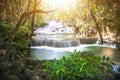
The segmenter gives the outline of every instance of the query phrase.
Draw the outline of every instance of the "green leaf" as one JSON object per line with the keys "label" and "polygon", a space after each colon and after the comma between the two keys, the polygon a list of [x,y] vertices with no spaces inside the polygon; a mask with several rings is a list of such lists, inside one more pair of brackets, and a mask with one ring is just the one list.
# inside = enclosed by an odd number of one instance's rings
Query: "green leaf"
{"label": "green leaf", "polygon": [[114,62],[110,62],[111,65],[115,65],[115,63]]}
{"label": "green leaf", "polygon": [[57,70],[56,73],[58,75],[60,71],[61,70]]}
{"label": "green leaf", "polygon": [[107,56],[106,61],[109,61],[111,59],[108,57]]}
{"label": "green leaf", "polygon": [[103,63],[105,61],[106,57],[104,55],[102,58]]}
{"label": "green leaf", "polygon": [[[81,56],[81,53],[78,50],[77,52],[75,51],[76,54],[72,54],[72,56],[68,59],[63,58],[60,60],[55,60],[51,61],[44,66],[46,66],[45,69],[49,71],[47,72],[50,72],[51,78],[52,76],[51,80],[67,80],[82,79],[80,78],[86,79],[90,78],[90,79],[92,78],[94,80],[94,76],[96,76],[96,78],[103,79],[103,73],[106,74],[111,74],[107,72],[110,71],[108,72],[112,72],[112,69],[111,64],[108,60],[108,62],[106,61],[107,59],[105,56],[101,58],[94,55],[90,56]],[[86,54],[84,53],[86,52],[82,53],[82,54]],[[103,62],[100,61],[103,60]],[[78,56],[79,54],[80,56]],[[87,55],[87,52],[86,53]],[[49,68],[46,68],[47,67]]]}
{"label": "green leaf", "polygon": [[77,50],[75,48],[74,52],[75,54]]}

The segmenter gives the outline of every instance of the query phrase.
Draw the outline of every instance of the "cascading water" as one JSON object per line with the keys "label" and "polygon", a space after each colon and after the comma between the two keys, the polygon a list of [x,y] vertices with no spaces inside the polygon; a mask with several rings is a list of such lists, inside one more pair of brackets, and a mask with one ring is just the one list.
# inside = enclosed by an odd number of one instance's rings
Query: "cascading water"
{"label": "cascading water", "polygon": [[72,29],[70,28],[65,28],[60,24],[62,23],[58,23],[53,21],[54,22],[50,22],[49,25],[42,28],[37,29],[35,32],[36,36],[33,37],[31,43],[31,54],[35,59],[46,60],[50,60],[55,58],[57,59],[61,59],[63,56],[68,57],[72,54],[68,53],[69,52],[73,52],[76,48],[76,50],[80,50],[81,52],[84,51],[88,51],[93,52],[96,54],[94,55],[101,56],[108,56],[113,60],[111,61],[115,61],[118,64],[120,64],[120,59],[119,50],[115,48],[116,47],[112,44],[109,44],[99,45],[99,42],[95,42],[98,40],[93,38],[92,39],[90,38],[79,38],[79,40],[75,40],[67,39],[66,41],[66,38],[73,38],[74,35]]}
{"label": "cascading water", "polygon": [[57,47],[61,48],[62,47],[68,47],[79,46],[80,44],[79,40],[61,40],[49,39],[45,39],[41,38],[43,39],[39,38],[32,38],[31,46],[46,46]]}
{"label": "cascading water", "polygon": [[68,27],[63,27],[62,23],[53,21],[49,21],[51,22],[48,22],[48,25],[42,28],[38,28],[35,32],[36,36],[32,38],[31,45],[32,46],[46,46],[57,47],[61,47],[59,48],[64,47],[68,47],[79,46],[80,44],[79,40],[72,40],[74,39],[70,40],[72,39],[66,40],[62,39],[65,37],[69,38],[67,37],[69,37],[73,38],[73,34],[74,30],[73,32],[72,28]]}

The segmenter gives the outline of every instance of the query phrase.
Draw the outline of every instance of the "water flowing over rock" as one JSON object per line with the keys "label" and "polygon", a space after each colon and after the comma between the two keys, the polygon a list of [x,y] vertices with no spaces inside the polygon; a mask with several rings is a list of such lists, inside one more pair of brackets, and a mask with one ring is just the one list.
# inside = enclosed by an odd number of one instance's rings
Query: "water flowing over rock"
{"label": "water flowing over rock", "polygon": [[34,33],[35,34],[55,34],[60,33],[58,34],[69,33],[74,33],[74,31],[72,27],[70,27],[66,26],[66,27],[62,25],[62,23],[58,21],[59,22],[55,21],[48,21],[47,23],[49,24],[43,27],[41,27],[35,30]]}
{"label": "water flowing over rock", "polygon": [[51,39],[39,38],[32,38],[31,45],[32,46],[46,46],[57,47],[61,48],[62,47],[68,47],[79,46],[80,44],[79,40],[62,40],[58,39],[60,40],[55,39]]}
{"label": "water flowing over rock", "polygon": [[[62,25],[62,22],[56,21],[48,21],[47,23],[49,24],[43,27],[41,27],[35,30],[34,33],[36,36],[33,37],[31,42],[31,46],[48,46],[61,48],[64,47],[69,47],[78,46],[80,45],[80,41],[78,40],[72,40],[74,39],[73,35],[74,37],[74,31],[72,27],[66,27]],[[68,40],[64,40],[64,38],[66,39],[70,39]]]}

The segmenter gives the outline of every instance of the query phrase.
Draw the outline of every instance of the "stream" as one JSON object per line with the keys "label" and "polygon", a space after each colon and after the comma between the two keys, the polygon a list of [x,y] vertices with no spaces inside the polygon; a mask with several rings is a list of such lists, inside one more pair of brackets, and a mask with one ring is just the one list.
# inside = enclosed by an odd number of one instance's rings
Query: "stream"
{"label": "stream", "polygon": [[57,60],[61,59],[64,55],[64,57],[70,57],[70,56],[74,50],[79,50],[81,52],[85,51],[89,52],[93,52],[96,56],[106,56],[110,57],[111,61],[115,62],[116,64],[120,64],[120,52],[117,48],[116,49],[114,45],[110,45],[106,44],[102,45],[94,44],[80,44],[80,46],[73,47],[59,48],[54,47],[42,46],[31,46],[31,54],[34,59],[45,60],[59,59]]}

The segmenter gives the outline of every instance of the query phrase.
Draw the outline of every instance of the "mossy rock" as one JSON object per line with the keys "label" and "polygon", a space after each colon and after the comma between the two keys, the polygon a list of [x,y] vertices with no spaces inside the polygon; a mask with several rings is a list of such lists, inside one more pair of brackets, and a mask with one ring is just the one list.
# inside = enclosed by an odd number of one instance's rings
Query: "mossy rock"
{"label": "mossy rock", "polygon": [[25,71],[26,77],[27,75],[30,79],[32,75],[32,71],[30,69],[26,69]]}
{"label": "mossy rock", "polygon": [[83,44],[95,44],[98,39],[97,38],[93,38],[87,37],[89,38],[79,38],[80,43]]}
{"label": "mossy rock", "polygon": [[13,74],[9,75],[8,78],[7,76],[8,80],[21,80],[15,75],[11,75]]}
{"label": "mossy rock", "polygon": [[119,50],[120,48],[120,42],[118,42],[117,44],[116,42],[116,46]]}

